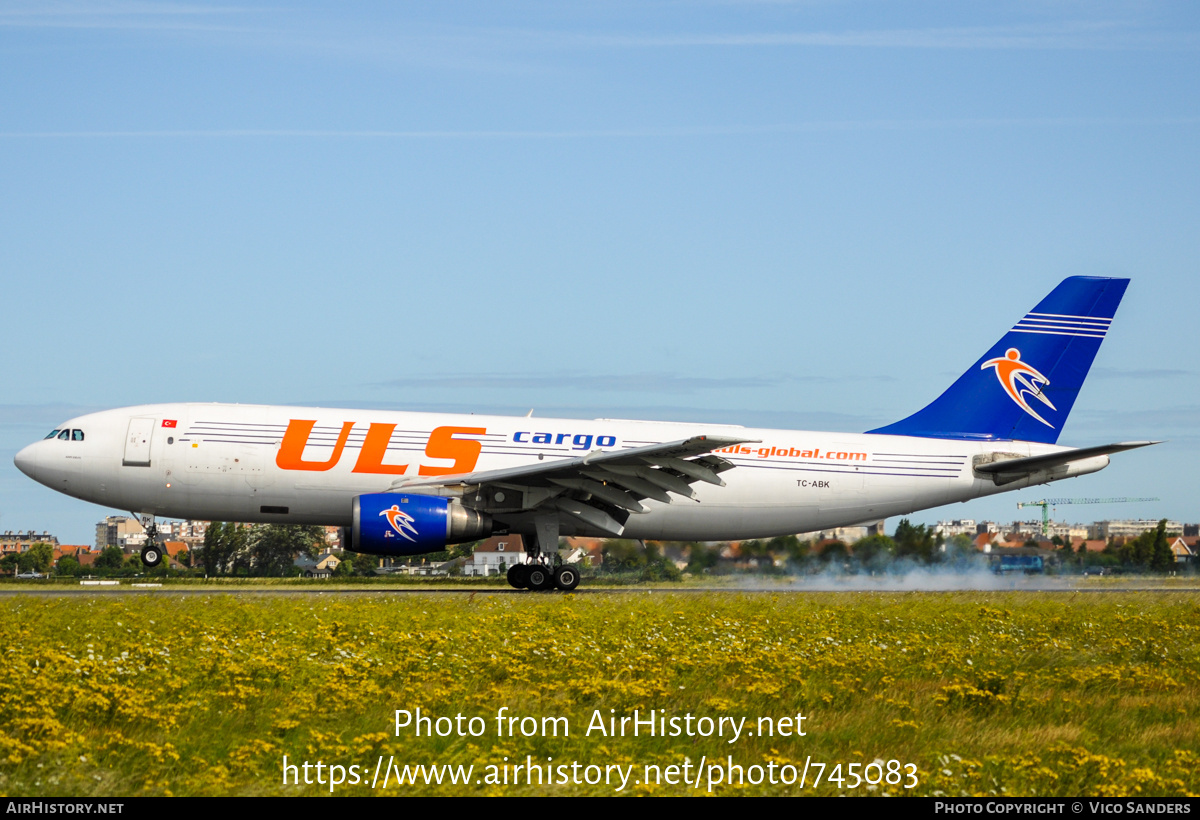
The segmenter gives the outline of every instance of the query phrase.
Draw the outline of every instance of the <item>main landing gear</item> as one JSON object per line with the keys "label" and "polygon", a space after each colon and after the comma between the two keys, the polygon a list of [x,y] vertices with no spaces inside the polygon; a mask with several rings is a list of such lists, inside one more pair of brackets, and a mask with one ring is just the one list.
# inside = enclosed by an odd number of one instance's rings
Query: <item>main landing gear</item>
{"label": "main landing gear", "polygon": [[558,552],[558,523],[556,514],[539,517],[536,522],[536,533],[521,533],[528,559],[527,563],[514,565],[507,570],[507,581],[513,588],[540,591],[555,589],[572,592],[578,585],[581,578],[577,567],[563,563]]}
{"label": "main landing gear", "polygon": [[572,565],[561,564],[561,559],[556,556],[554,560],[560,562],[556,567],[540,562],[528,564],[516,564],[509,568],[507,574],[508,584],[517,589],[529,589],[535,591],[544,591],[554,589],[565,591],[574,590],[579,584],[580,576],[577,568]]}
{"label": "main landing gear", "polygon": [[164,552],[158,541],[158,529],[153,515],[136,515],[146,532],[147,538],[147,544],[142,548],[140,556],[145,568],[154,568],[161,564]]}

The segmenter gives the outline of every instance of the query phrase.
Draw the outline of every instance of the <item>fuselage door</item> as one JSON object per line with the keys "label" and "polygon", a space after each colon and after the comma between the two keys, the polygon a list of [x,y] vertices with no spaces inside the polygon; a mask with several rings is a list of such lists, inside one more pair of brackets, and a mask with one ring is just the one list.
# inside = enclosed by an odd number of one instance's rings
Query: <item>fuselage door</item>
{"label": "fuselage door", "polygon": [[155,419],[151,418],[131,418],[129,423],[122,466],[142,466],[149,467],[151,463],[151,444]]}

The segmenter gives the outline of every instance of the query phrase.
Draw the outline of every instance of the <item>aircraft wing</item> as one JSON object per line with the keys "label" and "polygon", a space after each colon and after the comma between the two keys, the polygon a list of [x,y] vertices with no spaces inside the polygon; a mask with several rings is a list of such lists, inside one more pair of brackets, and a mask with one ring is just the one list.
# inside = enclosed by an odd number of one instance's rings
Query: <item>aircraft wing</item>
{"label": "aircraft wing", "polygon": [[750,441],[742,438],[702,435],[687,439],[620,450],[595,450],[582,456],[500,469],[424,478],[405,478],[392,483],[389,492],[417,492],[437,487],[462,487],[463,500],[478,509],[497,514],[526,512],[551,508],[610,534],[621,535],[627,515],[649,512],[640,502],[648,498],[670,504],[674,495],[697,500],[691,484],[698,480],[724,487],[725,483],[718,474],[735,466],[711,451]]}

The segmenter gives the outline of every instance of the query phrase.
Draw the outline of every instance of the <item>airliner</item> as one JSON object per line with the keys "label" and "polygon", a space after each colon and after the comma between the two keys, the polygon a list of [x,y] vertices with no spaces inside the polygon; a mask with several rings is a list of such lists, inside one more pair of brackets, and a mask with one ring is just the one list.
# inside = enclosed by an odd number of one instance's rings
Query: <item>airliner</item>
{"label": "airliner", "polygon": [[529,559],[508,569],[508,582],[518,588],[571,590],[579,583],[578,569],[558,556],[560,535],[669,540],[741,540],[853,525],[1096,472],[1108,465],[1110,454],[1159,442],[1131,441],[1076,449],[1056,442],[1130,280],[1074,276],[1063,281],[932,403],[905,419],[861,434],[745,428],[727,425],[606,419],[584,420],[202,403],[144,405],[93,413],[66,421],[16,455],[15,464],[29,477],[68,496],[134,513],[151,534],[141,556],[146,567],[162,561],[155,517],[340,526],[346,549],[386,557],[433,552],[495,534],[520,533]]}

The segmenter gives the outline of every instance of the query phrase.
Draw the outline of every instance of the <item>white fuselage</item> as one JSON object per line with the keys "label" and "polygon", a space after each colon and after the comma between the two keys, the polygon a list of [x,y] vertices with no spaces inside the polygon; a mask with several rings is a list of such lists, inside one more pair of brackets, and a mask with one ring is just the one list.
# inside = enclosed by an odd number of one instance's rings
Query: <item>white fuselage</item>
{"label": "white fuselage", "polygon": [[[355,495],[383,492],[409,477],[482,471],[581,456],[591,450],[623,449],[708,434],[757,440],[715,453],[737,466],[721,474],[727,486],[695,485],[698,502],[680,498],[669,504],[647,499],[648,513],[629,516],[625,537],[672,540],[715,540],[759,538],[868,522],[1098,470],[1109,463],[1103,455],[1000,486],[973,471],[972,460],[983,454],[1039,455],[1067,448],[1027,442],[984,442],[882,435],[754,429],[720,425],[616,420],[577,420],[292,407],[190,403],[139,406],[86,415],[64,423],[60,429],[80,430],[83,440],[52,438],[28,446],[15,459],[21,470],[50,488],[106,507],[172,518],[349,526]],[[561,535],[589,535],[586,529]]]}

